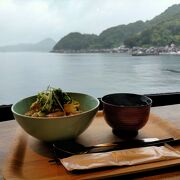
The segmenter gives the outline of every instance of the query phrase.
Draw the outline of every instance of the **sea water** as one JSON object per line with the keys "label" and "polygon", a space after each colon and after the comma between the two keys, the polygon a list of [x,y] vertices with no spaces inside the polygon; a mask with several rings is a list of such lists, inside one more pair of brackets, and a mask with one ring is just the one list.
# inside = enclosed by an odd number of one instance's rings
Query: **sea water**
{"label": "sea water", "polygon": [[49,85],[56,88],[60,88],[64,91],[87,93],[96,97],[101,97],[106,94],[112,93],[123,92],[143,94],[147,94],[169,92],[180,92],[180,56],[170,55],[148,56],[132,56],[128,54],[116,53],[81,53],[69,54],[51,53],[29,52],[2,52],[0,55],[0,105],[5,104],[11,104],[25,97],[36,94],[41,91],[46,89]]}

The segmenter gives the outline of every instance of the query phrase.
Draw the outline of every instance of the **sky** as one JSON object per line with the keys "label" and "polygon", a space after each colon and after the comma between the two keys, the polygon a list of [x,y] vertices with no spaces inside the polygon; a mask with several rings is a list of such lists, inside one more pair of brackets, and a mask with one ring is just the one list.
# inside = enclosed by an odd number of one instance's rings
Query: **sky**
{"label": "sky", "polygon": [[0,0],[0,46],[6,45],[10,45],[22,43],[36,43],[42,40],[47,38],[51,38],[57,41],[71,32],[76,32],[92,34],[96,34],[98,35],[104,30],[111,27],[123,24],[126,24],[134,22],[138,20],[144,20],[142,21],[150,20],[164,11],[169,7],[175,4],[180,4],[180,0],[27,0]]}

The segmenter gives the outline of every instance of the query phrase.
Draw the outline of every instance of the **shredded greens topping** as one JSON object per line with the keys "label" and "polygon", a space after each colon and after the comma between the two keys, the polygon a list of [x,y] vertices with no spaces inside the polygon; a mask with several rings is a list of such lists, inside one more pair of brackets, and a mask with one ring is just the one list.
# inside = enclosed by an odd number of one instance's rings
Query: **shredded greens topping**
{"label": "shredded greens topping", "polygon": [[65,92],[64,92],[59,88],[53,88],[49,86],[46,90],[39,93],[37,95],[36,101],[32,103],[32,104],[29,111],[25,113],[25,115],[37,117],[44,117],[42,116],[52,117],[63,116],[76,114],[80,112],[79,107],[80,105],[78,101],[76,101],[69,95]]}

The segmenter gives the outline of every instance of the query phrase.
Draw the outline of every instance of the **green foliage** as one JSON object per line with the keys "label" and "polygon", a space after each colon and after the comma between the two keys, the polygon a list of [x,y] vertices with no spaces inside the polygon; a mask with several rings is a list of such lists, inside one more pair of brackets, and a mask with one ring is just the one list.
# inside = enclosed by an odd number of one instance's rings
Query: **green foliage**
{"label": "green foliage", "polygon": [[174,5],[171,7],[170,7],[164,12],[158,16],[157,16],[150,21],[147,21],[146,24],[146,29],[138,34],[138,35],[128,37],[124,42],[125,45],[129,47],[132,47],[132,45],[137,46],[164,46],[171,43],[175,43],[176,45],[180,45],[180,38],[179,40],[180,32],[180,4],[178,5]]}
{"label": "green foliage", "polygon": [[68,50],[74,50],[87,49],[91,47],[96,41],[97,37],[96,35],[92,35],[86,34],[83,35],[77,32],[75,33],[71,33],[66,36],[59,41],[54,47],[53,50],[65,49]]}
{"label": "green foliage", "polygon": [[128,37],[133,34],[143,30],[146,27],[144,22],[142,21],[136,21],[138,22],[127,24],[129,25],[121,25],[114,27],[108,29],[102,32],[99,36],[95,35],[83,34],[77,32],[75,33],[71,33],[64,37],[54,46],[53,50],[72,50],[91,49],[105,49],[110,48],[117,47],[123,44],[123,41]]}
{"label": "green foliage", "polygon": [[104,31],[99,35],[99,39],[102,45],[102,47],[107,48],[117,47],[121,45],[122,45],[124,40],[131,35],[132,35],[141,31],[146,27],[144,22],[142,21],[136,21],[138,22],[127,24],[129,25],[121,25],[114,27],[108,29]]}
{"label": "green foliage", "polygon": [[138,35],[134,37],[135,36],[130,37],[124,41],[124,44],[129,47],[136,46],[165,46],[165,45],[173,43],[177,45],[180,45],[180,13],[178,14],[177,15],[170,19],[162,22],[147,29],[143,31]]}
{"label": "green foliage", "polygon": [[63,38],[54,46],[53,50],[65,50],[98,49],[104,49],[117,47],[123,44],[128,47],[139,46],[145,47],[152,46],[163,46],[169,44],[173,42],[177,45],[180,45],[180,4],[174,5],[170,7],[165,11],[151,20],[146,22],[140,21],[126,25],[121,25],[109,28],[103,31],[99,36],[92,34],[93,35],[88,34],[72,33],[69,34]]}

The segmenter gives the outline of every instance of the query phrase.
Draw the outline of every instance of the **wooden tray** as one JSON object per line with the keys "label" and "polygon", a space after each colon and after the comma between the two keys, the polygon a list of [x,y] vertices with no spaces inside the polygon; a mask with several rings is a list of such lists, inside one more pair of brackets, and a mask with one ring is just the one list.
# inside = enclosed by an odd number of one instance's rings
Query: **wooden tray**
{"label": "wooden tray", "polygon": [[[110,168],[104,169],[94,170],[90,172],[84,171],[84,173],[75,174],[66,171],[62,165],[52,164],[48,162],[52,157],[50,150],[48,145],[32,137],[27,134],[18,126],[14,140],[13,140],[9,155],[7,158],[3,172],[5,179],[17,178],[18,179],[39,179],[43,178],[64,180],[65,179],[95,179],[104,178],[129,174],[143,172],[163,168],[174,166],[180,164],[180,159],[151,163],[140,165],[126,167]],[[119,140],[119,138],[113,135],[112,130],[106,123],[103,117],[102,112],[99,112],[93,122],[89,127],[82,135],[77,138],[79,142],[85,145],[91,145],[95,144],[100,143],[110,142]],[[151,114],[148,122],[145,127],[140,130],[137,138],[158,137],[159,139],[172,137],[176,139],[176,138],[180,138],[180,134],[179,130],[172,126],[169,122]],[[180,146],[176,146],[177,149],[180,150]]]}

